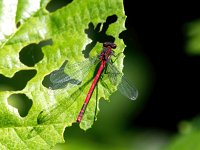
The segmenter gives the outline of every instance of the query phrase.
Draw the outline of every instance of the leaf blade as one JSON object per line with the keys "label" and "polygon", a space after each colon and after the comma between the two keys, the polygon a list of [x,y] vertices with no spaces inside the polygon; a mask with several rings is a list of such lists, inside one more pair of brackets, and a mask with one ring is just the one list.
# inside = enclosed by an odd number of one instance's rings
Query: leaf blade
{"label": "leaf blade", "polygon": [[[55,103],[61,103],[64,98],[59,98],[59,95],[55,96],[49,95],[49,90],[42,85],[42,80],[46,75],[59,68],[65,60],[69,60],[71,64],[76,61],[80,61],[85,59],[82,53],[86,46],[91,41],[85,33],[85,31],[88,27],[89,23],[93,23],[94,27],[105,22],[107,17],[114,15],[118,16],[117,22],[110,25],[107,30],[109,34],[115,37],[115,41],[119,48],[115,52],[122,52],[125,47],[122,40],[118,38],[118,34],[124,30],[125,14],[122,8],[123,4],[122,0],[108,0],[95,1],[91,0],[81,1],[75,0],[67,6],[52,13],[48,14],[44,9],[48,1],[44,1],[40,0],[40,4],[42,4],[39,9],[34,9],[28,17],[24,17],[23,12],[25,12],[28,4],[21,4],[24,10],[20,12],[18,9],[17,19],[11,18],[12,24],[15,29],[8,34],[3,33],[3,39],[0,38],[1,43],[0,50],[0,73],[11,79],[15,73],[21,70],[28,70],[33,69],[37,71],[37,74],[29,81],[24,89],[20,91],[12,91],[0,92],[1,103],[0,120],[3,121],[7,120],[1,124],[0,132],[4,135],[0,140],[2,148],[6,147],[10,149],[18,143],[18,137],[12,132],[16,127],[21,139],[21,148],[32,147],[31,143],[39,141],[39,135],[42,134],[44,142],[38,143],[38,146],[45,148],[49,148],[60,142],[64,142],[62,135],[65,127],[71,126],[71,124],[75,121],[81,107],[86,94],[89,88],[95,69],[91,69],[87,79],[83,80],[86,85],[82,91],[78,99],[67,112],[68,116],[65,113],[60,119],[61,123],[53,122],[47,125],[37,123],[37,118],[41,111]],[[23,47],[33,43],[37,43],[48,39],[52,40],[54,44],[42,47],[42,51],[44,55],[43,59],[32,67],[28,67],[19,60],[19,53]],[[34,102],[28,114],[25,118],[20,118],[16,110],[7,105],[7,100],[9,95],[23,93]],[[108,99],[110,95],[104,92],[106,89],[99,83],[100,90],[98,92],[100,96],[96,97],[96,92],[95,90],[84,116],[83,121],[80,125],[81,128],[85,130],[92,126],[96,114],[94,113],[101,97]],[[102,44],[98,42],[97,43],[90,53],[91,56],[96,56],[102,48]],[[77,90],[78,86],[66,92],[64,88],[62,92],[64,97]],[[120,66],[120,70],[122,70],[122,64],[123,60],[121,56],[120,59],[116,61],[116,64]],[[18,29],[16,29],[16,23],[20,20],[24,20]],[[34,132],[35,137],[29,135],[30,127]],[[110,87],[112,91],[116,90],[116,87]],[[4,142],[9,143],[9,145],[3,146]],[[16,149],[20,149],[20,145],[17,144]],[[52,138],[56,138],[55,142],[52,142]],[[1,19],[4,14],[0,12]],[[4,129],[11,130],[6,133]],[[11,140],[12,134],[15,138]],[[3,7],[1,1],[0,8]],[[15,3],[15,8],[19,9]],[[4,25],[2,30],[7,27]],[[20,4],[23,1],[19,1]],[[62,118],[66,116],[64,120]]]}

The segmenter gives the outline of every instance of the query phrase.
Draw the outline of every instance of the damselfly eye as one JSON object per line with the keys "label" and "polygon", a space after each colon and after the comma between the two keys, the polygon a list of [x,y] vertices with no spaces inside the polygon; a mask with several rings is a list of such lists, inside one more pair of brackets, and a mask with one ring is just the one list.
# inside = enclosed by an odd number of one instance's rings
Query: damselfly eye
{"label": "damselfly eye", "polygon": [[108,47],[109,46],[114,49],[117,47],[116,44],[109,42],[104,42],[103,45],[103,47]]}
{"label": "damselfly eye", "polygon": [[118,46],[117,45],[113,43],[112,43],[111,47],[114,49]]}

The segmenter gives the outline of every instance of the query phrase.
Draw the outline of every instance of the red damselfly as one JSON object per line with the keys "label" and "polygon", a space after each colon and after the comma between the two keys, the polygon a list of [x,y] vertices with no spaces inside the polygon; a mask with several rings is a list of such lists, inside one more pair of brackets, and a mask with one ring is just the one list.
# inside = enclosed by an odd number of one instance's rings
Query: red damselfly
{"label": "red damselfly", "polygon": [[[82,66],[82,69],[75,66],[79,66],[79,63],[76,64],[72,66],[74,71],[72,72],[70,77],[62,74],[62,73],[58,71],[58,72],[51,74],[50,79],[53,84],[54,82],[54,88],[60,87],[59,86],[63,83],[68,81],[72,79],[72,78],[79,79],[74,83],[76,84],[72,84],[70,88],[75,85],[80,84],[85,77],[86,77],[91,66],[97,63],[101,63],[91,85],[89,90],[86,96],[85,100],[76,120],[77,122],[81,122],[82,119],[93,92],[104,69],[107,67],[107,70],[109,70],[108,74],[110,81],[115,85],[119,84],[118,85],[118,90],[125,96],[132,100],[136,99],[138,95],[138,92],[136,88],[129,83],[126,79],[111,62],[111,56],[115,56],[113,48],[114,49],[117,47],[116,44],[110,42],[106,42],[104,43],[103,44],[103,49],[99,56],[98,57],[88,60],[81,62]],[[65,109],[64,105],[56,105],[47,111],[43,111],[39,114],[38,119],[38,123],[42,123],[51,118],[51,116],[54,117],[58,116],[61,111]],[[120,82],[117,81],[120,80]]]}

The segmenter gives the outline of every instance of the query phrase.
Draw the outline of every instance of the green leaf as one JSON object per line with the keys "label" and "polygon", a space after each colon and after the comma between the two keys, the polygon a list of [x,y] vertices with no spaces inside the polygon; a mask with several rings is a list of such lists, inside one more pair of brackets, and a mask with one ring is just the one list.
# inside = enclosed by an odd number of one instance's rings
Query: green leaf
{"label": "green leaf", "polygon": [[180,134],[176,135],[172,140],[172,141],[166,149],[167,150],[198,150],[200,149],[200,145],[199,141],[200,137],[200,119],[198,116],[191,121],[182,121],[179,126]]}
{"label": "green leaf", "polygon": [[[20,0],[0,0],[0,74],[8,78],[12,78],[22,70],[28,71],[33,69],[37,72],[35,76],[30,79],[22,90],[1,90],[7,87],[4,87],[0,89],[0,149],[50,149],[57,143],[64,142],[63,136],[64,128],[70,126],[75,122],[91,83],[95,67],[91,68],[90,72],[80,85],[70,89],[50,90],[42,84],[44,78],[55,70],[58,70],[66,60],[71,64],[85,60],[83,53],[87,45],[92,41],[85,32],[91,23],[96,27],[101,23],[101,30],[108,17],[116,14],[117,20],[113,23],[109,25],[106,34],[115,38],[115,42],[118,46],[115,52],[117,54],[124,51],[125,46],[121,38],[119,40],[119,34],[126,28],[124,27],[126,17],[124,13],[122,0],[75,0],[66,6],[51,13],[45,10],[49,0],[26,1]],[[99,98],[109,99],[110,94],[116,90],[116,87],[111,85],[105,74],[104,80],[107,84],[107,88],[100,82],[98,85],[98,93],[95,89],[80,126],[80,127],[85,130],[91,127],[98,111]],[[14,94],[25,94],[32,102],[32,106],[25,117],[21,117],[16,108],[8,104],[8,98]],[[33,45],[42,45],[43,59],[36,62],[34,61],[36,57],[26,58],[30,61],[34,62],[34,65],[28,65],[22,61],[21,56],[22,51],[29,51]],[[60,114],[55,115],[57,111],[52,110],[49,115],[49,119],[39,124],[38,116],[44,111],[54,106],[60,106],[56,109],[66,109]],[[90,53],[91,58],[97,56],[102,49],[102,43],[97,42]],[[122,71],[124,54],[120,54],[114,65],[118,66],[118,70]],[[73,102],[75,97],[77,100],[68,108],[66,107],[67,103]]]}
{"label": "green leaf", "polygon": [[186,49],[187,53],[194,55],[199,55],[200,53],[200,20],[197,20],[193,21],[189,23],[187,23],[185,27],[186,35]]}

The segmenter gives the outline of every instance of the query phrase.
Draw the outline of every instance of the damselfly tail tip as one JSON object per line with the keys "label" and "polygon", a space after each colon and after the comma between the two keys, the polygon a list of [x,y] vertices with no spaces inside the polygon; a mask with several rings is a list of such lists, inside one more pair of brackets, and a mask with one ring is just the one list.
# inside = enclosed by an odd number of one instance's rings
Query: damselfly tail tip
{"label": "damselfly tail tip", "polygon": [[78,117],[76,121],[78,123],[80,123],[82,119],[81,117]]}
{"label": "damselfly tail tip", "polygon": [[82,121],[78,119],[77,118],[76,122],[79,123]]}

